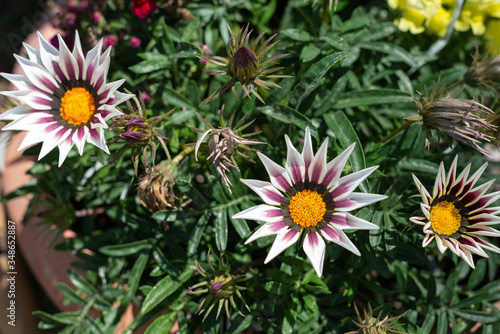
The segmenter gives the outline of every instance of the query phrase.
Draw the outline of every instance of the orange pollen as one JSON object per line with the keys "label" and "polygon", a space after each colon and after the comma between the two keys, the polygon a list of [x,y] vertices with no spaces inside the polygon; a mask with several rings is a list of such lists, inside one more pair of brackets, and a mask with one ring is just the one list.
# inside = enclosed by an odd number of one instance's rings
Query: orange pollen
{"label": "orange pollen", "polygon": [[87,123],[93,117],[96,107],[93,95],[86,89],[82,87],[76,87],[69,90],[67,90],[61,100],[60,113],[61,117],[68,123],[76,126]]}
{"label": "orange pollen", "polygon": [[304,190],[294,195],[290,201],[288,208],[291,217],[294,223],[305,228],[308,227],[315,226],[322,220],[326,210],[326,205],[321,195],[315,191],[308,190]]}
{"label": "orange pollen", "polygon": [[433,206],[432,207],[430,213],[430,220],[433,231],[440,234],[450,236],[458,231],[461,226],[461,222],[462,218],[458,210],[453,203],[447,201],[443,201]]}

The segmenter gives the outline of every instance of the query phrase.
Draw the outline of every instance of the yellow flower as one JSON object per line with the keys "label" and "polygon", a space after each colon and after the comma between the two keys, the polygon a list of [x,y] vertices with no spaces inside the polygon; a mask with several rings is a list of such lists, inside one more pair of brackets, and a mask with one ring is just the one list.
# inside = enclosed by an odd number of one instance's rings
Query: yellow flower
{"label": "yellow flower", "polygon": [[388,3],[390,7],[403,10],[403,16],[395,21],[395,23],[401,31],[409,31],[413,34],[418,34],[423,32],[429,23],[439,12],[442,9],[441,4],[441,0],[389,0]]}
{"label": "yellow flower", "polygon": [[445,35],[449,25],[451,21],[451,11],[445,10],[444,8],[440,8],[439,12],[430,20],[428,26],[429,30],[437,35],[437,36],[442,37]]}
{"label": "yellow flower", "polygon": [[487,42],[489,48],[491,53],[500,53],[500,34],[498,34],[498,31],[500,31],[500,20],[493,20],[493,19],[489,21],[484,34],[484,37]]}

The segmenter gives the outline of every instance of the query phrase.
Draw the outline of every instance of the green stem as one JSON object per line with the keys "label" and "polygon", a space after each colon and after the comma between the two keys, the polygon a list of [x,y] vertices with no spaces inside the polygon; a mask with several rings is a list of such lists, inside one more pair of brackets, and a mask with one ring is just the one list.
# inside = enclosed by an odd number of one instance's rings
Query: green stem
{"label": "green stem", "polygon": [[329,17],[328,13],[329,9],[329,1],[331,0],[323,0],[323,9],[322,22],[324,23],[328,23],[328,19]]}
{"label": "green stem", "polygon": [[182,150],[172,161],[174,164],[178,164],[183,158],[189,154],[194,151],[195,147],[194,145],[190,146],[189,146]]}
{"label": "green stem", "polygon": [[378,143],[383,143],[387,141],[410,126],[413,122],[414,121],[407,121],[407,122],[398,128],[393,131],[388,135],[377,142]]}

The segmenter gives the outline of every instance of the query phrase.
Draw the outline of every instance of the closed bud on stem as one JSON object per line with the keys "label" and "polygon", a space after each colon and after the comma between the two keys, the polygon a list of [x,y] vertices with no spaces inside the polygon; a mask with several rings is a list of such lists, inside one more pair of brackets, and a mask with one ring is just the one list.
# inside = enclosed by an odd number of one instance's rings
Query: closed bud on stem
{"label": "closed bud on stem", "polygon": [[229,307],[229,303],[240,315],[244,316],[242,312],[237,308],[234,297],[238,295],[249,312],[250,310],[243,298],[240,291],[247,289],[237,284],[247,279],[244,275],[235,275],[230,272],[229,260],[226,255],[226,262],[224,262],[222,254],[218,259],[218,266],[214,267],[210,260],[210,251],[207,256],[208,264],[210,269],[206,270],[199,262],[195,260],[195,266],[200,275],[204,276],[204,280],[188,289],[188,294],[207,294],[199,306],[197,312],[199,314],[205,313],[203,322],[215,306],[217,306],[216,320],[224,306],[228,319],[230,318]]}
{"label": "closed bud on stem", "polygon": [[355,325],[360,328],[356,331],[352,331],[345,334],[354,334],[358,333],[363,334],[402,334],[406,333],[394,329],[398,327],[397,321],[407,313],[407,312],[395,317],[390,318],[386,316],[382,319],[382,313],[379,313],[375,319],[373,316],[373,311],[370,304],[368,304],[368,311],[363,308],[364,318],[362,318],[355,303],[355,309],[357,316],[359,322],[353,321]]}
{"label": "closed bud on stem", "polygon": [[227,75],[232,78],[224,84],[216,91],[204,100],[201,105],[213,100],[230,90],[231,90],[236,98],[236,83],[240,83],[246,96],[250,98],[250,93],[258,98],[263,104],[264,101],[254,87],[271,90],[269,89],[280,88],[276,83],[262,80],[262,78],[283,78],[289,76],[272,74],[284,68],[282,67],[271,67],[277,64],[279,59],[286,56],[286,54],[279,54],[266,61],[262,61],[263,57],[275,46],[277,42],[270,43],[276,35],[271,36],[258,48],[259,42],[266,32],[262,32],[250,47],[249,41],[251,32],[248,25],[239,31],[235,37],[230,27],[228,27],[231,37],[227,45],[227,58],[218,56],[208,57],[201,57],[202,60],[225,68],[219,70],[205,69],[203,70],[211,75]]}

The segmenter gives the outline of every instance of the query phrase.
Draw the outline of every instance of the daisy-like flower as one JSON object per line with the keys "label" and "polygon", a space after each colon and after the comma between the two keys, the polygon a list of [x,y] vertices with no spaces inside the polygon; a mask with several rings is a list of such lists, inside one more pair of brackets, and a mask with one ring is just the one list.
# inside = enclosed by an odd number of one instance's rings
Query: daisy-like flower
{"label": "daisy-like flower", "polygon": [[1,130],[24,130],[28,131],[18,150],[43,141],[38,160],[42,158],[57,146],[59,150],[59,167],[63,163],[72,147],[76,145],[81,156],[86,141],[100,148],[109,154],[104,137],[104,129],[108,128],[106,121],[122,113],[115,106],[134,96],[116,91],[124,83],[124,79],[106,84],[106,77],[110,63],[110,47],[102,54],[102,40],[84,56],[78,34],[76,31],[73,52],[69,50],[62,37],[58,34],[59,51],[49,43],[38,32],[40,52],[25,43],[29,59],[14,55],[24,71],[26,75],[0,74],[13,83],[19,90],[2,92],[2,94],[19,100],[22,104],[0,115],[0,119],[13,121]]}
{"label": "daisy-like flower", "polygon": [[474,269],[472,253],[485,257],[489,257],[482,248],[500,253],[500,249],[479,236],[487,236],[500,237],[500,232],[489,226],[500,223],[500,219],[497,215],[500,211],[500,207],[487,207],[500,198],[500,192],[485,194],[494,181],[492,180],[474,188],[474,186],[486,168],[487,162],[469,178],[470,164],[466,167],[458,177],[456,172],[458,156],[454,160],[447,176],[442,162],[435,182],[432,197],[427,191],[417,177],[413,175],[414,181],[422,197],[421,209],[425,217],[410,217],[411,222],[422,225],[425,236],[422,246],[426,247],[435,239],[439,252],[444,253],[448,247],[454,253],[465,260]]}
{"label": "daisy-like flower", "polygon": [[297,241],[303,235],[303,247],[318,276],[322,275],[325,250],[325,243],[323,239],[333,242],[360,256],[360,252],[345,234],[344,229],[379,229],[376,225],[352,215],[348,212],[385,199],[387,196],[352,191],[379,166],[370,167],[340,178],[343,168],[355,145],[353,144],[327,164],[328,137],[314,156],[310,131],[306,128],[302,155],[298,152],[286,134],[287,156],[285,168],[277,164],[261,153],[257,152],[270,177],[271,182],[256,180],[241,180],[262,198],[267,203],[246,209],[232,217],[235,218],[262,221],[266,222],[246,241],[246,244],[264,236],[277,235],[265,262],[267,263]]}

